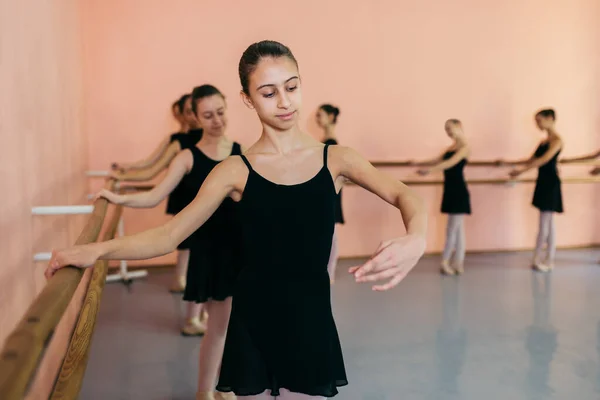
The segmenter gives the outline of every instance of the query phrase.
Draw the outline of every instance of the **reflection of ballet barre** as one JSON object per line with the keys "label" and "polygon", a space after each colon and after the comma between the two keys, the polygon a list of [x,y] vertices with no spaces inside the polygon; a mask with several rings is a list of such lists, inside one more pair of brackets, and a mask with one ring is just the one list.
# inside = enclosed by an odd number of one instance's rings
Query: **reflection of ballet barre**
{"label": "reflection of ballet barre", "polygon": [[[503,161],[498,160],[494,161],[469,161],[466,167],[511,167],[519,165],[524,165],[527,161]],[[426,165],[419,165],[418,162],[404,161],[371,161],[371,164],[376,167],[421,167]],[[566,163],[560,160],[557,162],[563,165],[578,165],[595,166],[599,165],[598,161],[594,160],[571,162]]]}
{"label": "reflection of ballet barre", "polygon": [[[472,185],[501,185],[512,186],[519,183],[536,183],[536,178],[525,178],[513,180],[507,179],[496,179],[475,179],[467,180],[467,184]],[[600,177],[569,177],[560,179],[562,183],[572,184],[591,183],[600,183]],[[442,180],[401,180],[403,183],[409,186],[436,186],[443,185],[444,181]],[[155,185],[125,185],[121,187],[123,191],[148,191],[153,189]],[[357,186],[353,182],[349,182],[344,183],[344,186]]]}

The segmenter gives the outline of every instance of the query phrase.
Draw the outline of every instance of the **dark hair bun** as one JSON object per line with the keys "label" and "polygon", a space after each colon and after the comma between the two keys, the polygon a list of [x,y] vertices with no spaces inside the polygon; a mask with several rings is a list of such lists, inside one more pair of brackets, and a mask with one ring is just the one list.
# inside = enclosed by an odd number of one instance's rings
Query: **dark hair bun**
{"label": "dark hair bun", "polygon": [[340,113],[340,109],[330,104],[322,104],[319,108],[329,115],[333,115],[333,123],[337,123],[337,117],[338,117]]}

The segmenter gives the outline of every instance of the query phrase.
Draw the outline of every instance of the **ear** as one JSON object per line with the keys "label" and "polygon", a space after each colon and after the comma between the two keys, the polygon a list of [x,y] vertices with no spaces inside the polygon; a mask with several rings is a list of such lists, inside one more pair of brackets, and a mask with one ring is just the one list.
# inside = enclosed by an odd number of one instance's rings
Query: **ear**
{"label": "ear", "polygon": [[254,106],[250,97],[242,90],[241,92],[240,90],[240,97],[245,105],[250,109],[254,109]]}

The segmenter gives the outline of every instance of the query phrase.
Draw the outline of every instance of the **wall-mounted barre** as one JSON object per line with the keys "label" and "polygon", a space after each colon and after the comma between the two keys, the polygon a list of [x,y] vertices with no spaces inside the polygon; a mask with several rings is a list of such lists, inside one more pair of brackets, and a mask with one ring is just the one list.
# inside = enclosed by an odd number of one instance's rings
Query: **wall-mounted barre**
{"label": "wall-mounted barre", "polygon": [[[502,179],[495,178],[497,179],[475,179],[467,180],[467,184],[472,185],[493,185],[512,186],[521,183],[536,183],[536,178],[525,178],[516,180]],[[600,183],[600,177],[568,177],[560,179],[562,183],[569,184]],[[443,180],[401,180],[403,183],[409,186],[436,186],[443,185]],[[154,189],[154,185],[124,185],[120,187],[124,191],[146,191]],[[353,182],[348,182],[343,185],[346,186],[356,186]]]}
{"label": "wall-mounted barre", "polygon": [[[520,183],[536,183],[536,178],[524,178],[515,180],[505,179],[497,179],[473,179],[467,180],[467,185],[504,185],[511,186]],[[600,183],[600,177],[570,177],[568,178],[562,178],[560,182],[568,184],[595,183]],[[442,180],[401,180],[404,184],[412,186],[443,185],[444,181]]]}
{"label": "wall-mounted barre", "polygon": [[[525,164],[525,161],[506,161],[494,160],[490,161],[478,160],[473,161],[469,161],[466,167],[495,167],[499,168],[504,167],[512,167]],[[422,167],[414,161],[376,161],[369,161],[373,166],[382,168],[389,167],[413,167],[415,168]],[[593,166],[600,167],[600,161],[596,160],[592,160],[563,163],[560,159],[558,164],[570,166]],[[109,176],[111,172],[104,170],[90,170],[86,172],[86,176],[92,178],[105,178]]]}
{"label": "wall-mounted barre", "polygon": [[[474,160],[476,161],[469,161],[467,165],[469,167],[511,167],[525,164],[525,161],[502,161],[498,160],[492,161]],[[371,161],[371,164],[376,167],[419,167],[415,161]],[[574,165],[598,166],[600,163],[596,160],[585,161],[569,162],[565,163],[559,159],[559,163],[563,165]]]}

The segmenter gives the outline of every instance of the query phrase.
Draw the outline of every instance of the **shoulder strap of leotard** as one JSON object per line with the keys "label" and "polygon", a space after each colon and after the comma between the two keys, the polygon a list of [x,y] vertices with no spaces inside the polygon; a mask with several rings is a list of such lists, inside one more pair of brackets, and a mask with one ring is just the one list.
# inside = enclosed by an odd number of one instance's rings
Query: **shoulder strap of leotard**
{"label": "shoulder strap of leotard", "polygon": [[253,169],[251,165],[245,155],[241,154],[240,155],[240,156],[246,165],[248,167],[249,171],[253,171]]}
{"label": "shoulder strap of leotard", "polygon": [[324,167],[328,168],[326,167],[328,167],[327,161],[328,157],[328,147],[330,146],[329,144],[325,144],[324,149],[324,161],[323,159]]}
{"label": "shoulder strap of leotard", "polygon": [[241,146],[239,143],[235,142],[234,141],[232,148],[231,155],[241,155]]}

